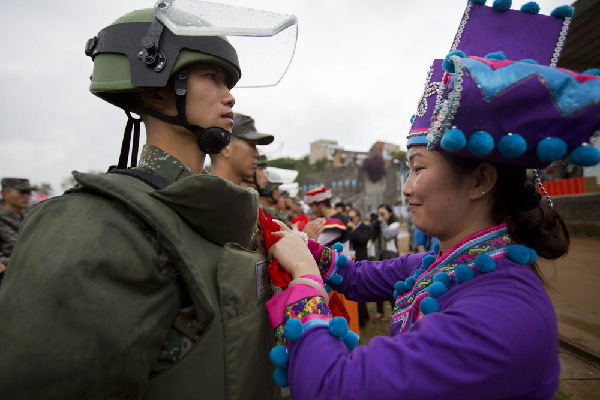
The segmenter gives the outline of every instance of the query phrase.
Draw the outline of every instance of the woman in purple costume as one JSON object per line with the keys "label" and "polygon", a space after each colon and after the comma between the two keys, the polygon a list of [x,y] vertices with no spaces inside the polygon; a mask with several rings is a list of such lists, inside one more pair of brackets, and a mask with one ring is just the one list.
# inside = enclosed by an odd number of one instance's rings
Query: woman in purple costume
{"label": "woman in purple costume", "polygon": [[[451,53],[444,64],[449,74],[430,129],[412,131],[408,139],[408,164],[410,172],[402,193],[407,196],[416,227],[439,240],[439,245],[429,252],[402,256],[391,260],[353,262],[340,253],[340,248],[329,249],[289,231],[277,232],[280,239],[269,252],[294,278],[290,286],[267,303],[272,325],[280,345],[274,348],[270,356],[276,367],[274,378],[282,386],[289,385],[294,400],[341,399],[553,399],[559,383],[558,336],[556,318],[537,265],[537,258],[556,259],[568,252],[569,237],[564,223],[552,207],[550,199],[544,199],[527,180],[526,168],[539,168],[568,155],[571,162],[594,166],[600,159],[600,152],[587,142],[600,124],[600,76],[581,74],[529,63],[504,60],[499,54],[486,58]],[[324,283],[354,301],[369,302],[387,299],[393,293],[395,304],[389,336],[373,338],[368,345],[361,346],[343,318],[331,318]],[[528,104],[537,104],[536,115],[529,111]],[[505,116],[506,107],[512,107],[510,119]]]}

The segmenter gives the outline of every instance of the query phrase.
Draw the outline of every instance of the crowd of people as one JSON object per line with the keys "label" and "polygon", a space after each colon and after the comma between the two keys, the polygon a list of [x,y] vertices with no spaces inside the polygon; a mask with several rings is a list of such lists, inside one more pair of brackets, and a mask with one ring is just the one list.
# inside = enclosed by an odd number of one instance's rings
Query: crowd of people
{"label": "crowd of people", "polygon": [[[0,263],[5,275],[0,288],[0,340],[7,344],[0,354],[0,399],[294,399],[552,399],[559,385],[558,336],[556,318],[537,264],[538,258],[557,259],[568,251],[569,235],[561,217],[527,180],[526,168],[539,168],[567,156],[578,165],[597,165],[600,153],[587,143],[600,123],[600,79],[594,74],[559,70],[550,65],[564,37],[572,8],[562,8],[551,16],[538,15],[531,6],[507,14],[506,4],[469,1],[452,53],[432,65],[425,91],[407,138],[409,175],[402,189],[413,217],[420,252],[402,254],[397,241],[403,225],[389,204],[381,204],[373,214],[335,201],[332,189],[322,186],[306,191],[302,202],[287,195],[266,173],[267,160],[258,150],[273,141],[273,135],[258,132],[253,117],[232,111],[236,101],[231,90],[242,77],[238,55],[226,35],[264,36],[264,24],[272,23],[274,35],[297,24],[291,16],[229,6],[200,11],[189,2],[174,0],[123,15],[87,42],[86,53],[93,62],[90,92],[126,112],[127,123],[118,164],[103,174],[73,173],[77,184],[62,195],[42,202],[23,215],[32,188],[26,179],[2,178],[3,205],[0,214]],[[360,303],[359,323],[369,320],[364,303],[377,302],[375,321],[383,319],[383,302],[392,302],[389,334],[358,347],[358,336],[348,329],[349,317],[339,296]],[[532,25],[537,33],[516,39],[511,34]],[[146,139],[138,158],[140,124],[145,125]],[[477,31],[500,27],[508,33],[496,36]],[[261,22],[254,33],[252,26],[234,26],[244,20]],[[221,24],[227,14],[236,15],[229,24]],[[211,158],[211,173],[205,170],[206,155]],[[273,274],[287,274],[276,285]]]}

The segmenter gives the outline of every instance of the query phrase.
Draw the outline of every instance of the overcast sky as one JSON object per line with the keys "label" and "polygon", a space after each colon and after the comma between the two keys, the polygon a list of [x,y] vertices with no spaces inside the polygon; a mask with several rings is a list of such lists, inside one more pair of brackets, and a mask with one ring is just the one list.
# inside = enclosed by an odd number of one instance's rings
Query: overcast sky
{"label": "overcast sky", "polygon": [[[274,143],[262,149],[272,158],[287,157],[299,158],[309,153],[309,143],[319,139],[333,139],[346,149],[366,151],[377,139],[405,146],[410,116],[414,113],[423,89],[428,68],[433,58],[443,58],[449,50],[466,4],[466,0],[223,0],[222,3],[297,15],[299,22],[299,33],[295,56],[285,77],[277,87],[232,90],[237,102],[233,110],[254,116],[259,131],[276,135]],[[34,184],[49,182],[57,195],[62,191],[61,183],[73,171],[100,171],[117,162],[126,118],[121,110],[97,98],[88,91],[92,62],[84,53],[85,42],[101,29],[130,10],[154,6],[154,0],[31,0],[27,1],[3,1],[2,8],[4,20],[0,26],[0,76],[2,91],[0,110],[0,176],[26,177]],[[540,0],[541,13],[548,14],[556,7],[571,2],[554,0]],[[519,8],[527,1],[513,1],[513,8]]]}

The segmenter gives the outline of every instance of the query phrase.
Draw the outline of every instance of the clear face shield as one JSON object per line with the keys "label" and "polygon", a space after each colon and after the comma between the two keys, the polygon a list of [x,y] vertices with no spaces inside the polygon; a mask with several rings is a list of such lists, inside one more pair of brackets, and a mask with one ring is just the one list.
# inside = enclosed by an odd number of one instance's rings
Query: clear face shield
{"label": "clear face shield", "polygon": [[297,18],[291,15],[194,0],[158,0],[154,7],[156,18],[177,36],[194,37],[212,37],[217,36],[226,37],[237,53],[240,68],[244,72],[236,87],[260,87],[277,85],[287,71],[294,54],[297,37]]}

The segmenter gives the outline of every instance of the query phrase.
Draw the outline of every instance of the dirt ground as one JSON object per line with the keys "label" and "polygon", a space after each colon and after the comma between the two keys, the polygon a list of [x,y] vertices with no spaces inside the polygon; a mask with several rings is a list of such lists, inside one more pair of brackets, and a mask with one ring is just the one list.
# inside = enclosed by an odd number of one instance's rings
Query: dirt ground
{"label": "dirt ground", "polygon": [[574,237],[571,241],[570,251],[566,257],[551,262],[545,261],[540,263],[540,267],[547,280],[547,290],[555,308],[559,324],[559,331],[562,337],[577,346],[600,357],[600,240]]}

